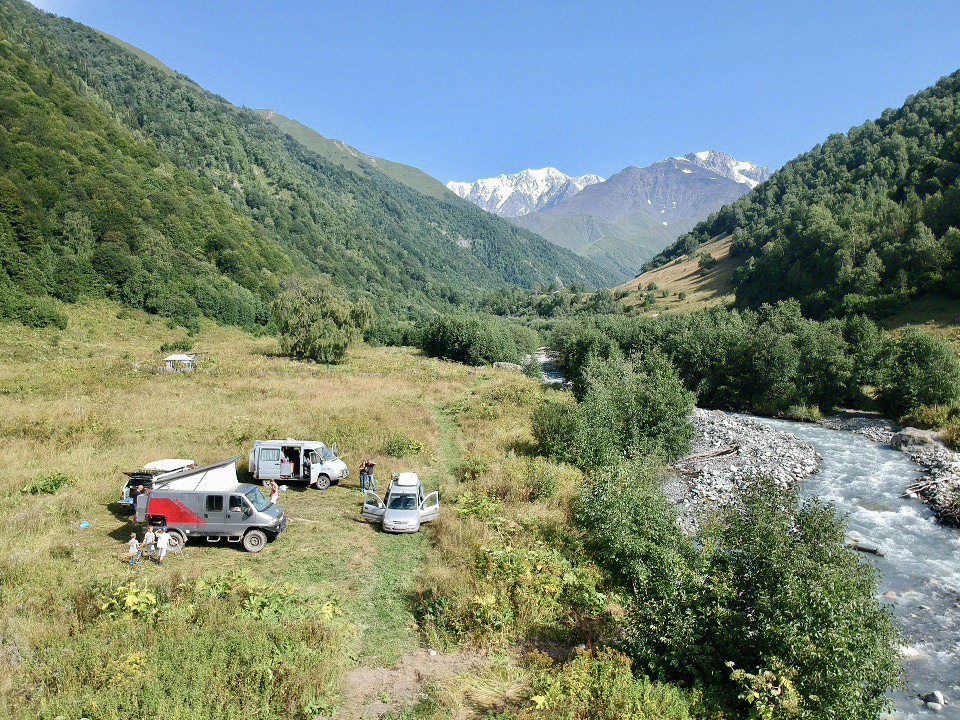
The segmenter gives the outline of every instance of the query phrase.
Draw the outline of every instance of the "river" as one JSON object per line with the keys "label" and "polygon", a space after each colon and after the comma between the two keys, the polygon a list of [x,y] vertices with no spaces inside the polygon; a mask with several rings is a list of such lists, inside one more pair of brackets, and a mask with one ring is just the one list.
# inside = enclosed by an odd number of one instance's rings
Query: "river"
{"label": "river", "polygon": [[[788,432],[815,447],[823,458],[822,470],[802,484],[802,495],[830,500],[839,512],[846,515],[850,534],[880,548],[886,557],[864,556],[865,561],[875,563],[882,574],[880,600],[892,608],[906,644],[903,657],[908,683],[905,691],[894,693],[897,715],[910,720],[935,717],[960,720],[960,531],[937,524],[930,510],[920,501],[899,498],[909,482],[920,475],[919,468],[901,453],[860,436],[815,425],[753,417],[755,421]],[[916,695],[940,689],[950,703],[938,714],[922,706]]]}

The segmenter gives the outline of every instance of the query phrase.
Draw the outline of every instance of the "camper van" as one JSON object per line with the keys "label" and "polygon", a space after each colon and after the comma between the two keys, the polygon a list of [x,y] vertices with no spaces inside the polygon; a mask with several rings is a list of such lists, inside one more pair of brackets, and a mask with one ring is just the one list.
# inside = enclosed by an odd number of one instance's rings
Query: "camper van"
{"label": "camper van", "polygon": [[362,509],[362,517],[369,522],[380,522],[384,531],[396,533],[417,533],[423,523],[438,519],[440,506],[438,491],[426,494],[417,474],[412,472],[404,472],[394,476],[386,494],[382,500],[374,491],[365,491],[365,499]]}
{"label": "camper van", "polygon": [[195,467],[195,462],[190,459],[163,459],[146,464],[141,469],[123,473],[128,477],[121,487],[121,494],[119,504],[123,506],[132,506],[132,500],[130,496],[132,490],[142,484],[146,490],[151,489],[155,480],[165,474]]}
{"label": "camper van", "polygon": [[260,552],[267,542],[286,530],[286,520],[283,509],[270,502],[257,486],[237,481],[236,458],[205,466],[189,468],[155,478],[151,492],[137,497],[136,520],[141,523],[167,527],[171,537],[170,549],[175,550],[193,537],[215,543],[223,538],[230,542],[242,542],[245,549],[252,553]]}
{"label": "camper van", "polygon": [[345,463],[338,457],[336,443],[329,449],[323,442],[299,440],[288,438],[284,440],[256,440],[249,456],[249,468],[253,478],[267,484],[272,480],[280,482],[303,482],[325,491],[332,484],[338,483],[349,475],[349,471]]}

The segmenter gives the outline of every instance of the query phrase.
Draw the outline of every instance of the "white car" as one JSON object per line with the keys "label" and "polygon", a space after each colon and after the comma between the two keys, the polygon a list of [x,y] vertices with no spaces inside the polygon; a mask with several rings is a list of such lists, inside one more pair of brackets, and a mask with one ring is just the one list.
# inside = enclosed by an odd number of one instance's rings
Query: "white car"
{"label": "white car", "polygon": [[386,494],[382,500],[374,491],[365,491],[365,498],[361,514],[365,520],[372,522],[380,522],[384,531],[395,533],[415,533],[419,531],[422,524],[438,519],[440,507],[439,490],[426,494],[417,474],[412,472],[406,472],[395,475]]}

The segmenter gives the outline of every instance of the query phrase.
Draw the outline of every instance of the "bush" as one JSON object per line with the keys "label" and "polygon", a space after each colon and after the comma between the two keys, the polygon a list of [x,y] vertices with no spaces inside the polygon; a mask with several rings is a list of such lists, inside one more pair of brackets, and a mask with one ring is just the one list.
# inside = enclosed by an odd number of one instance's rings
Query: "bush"
{"label": "bush", "polygon": [[20,491],[25,494],[53,494],[69,484],[70,482],[68,476],[62,473],[58,473],[52,475],[40,477],[33,482],[23,486]]}
{"label": "bush", "polygon": [[338,290],[326,278],[317,278],[305,281],[293,277],[286,282],[284,289],[276,298],[272,305],[273,318],[281,335],[281,347],[283,352],[292,356],[327,363],[340,363],[345,357],[350,344],[360,340],[372,321],[373,308],[365,299],[355,303],[345,300]]}
{"label": "bush", "polygon": [[890,350],[879,388],[879,399],[885,408],[897,417],[901,417],[925,405],[950,405],[960,399],[960,365],[954,352],[947,343],[937,337],[909,327],[898,337]]}
{"label": "bush", "polygon": [[[715,522],[705,527],[696,546],[677,529],[674,510],[666,500],[650,466],[638,466],[625,473],[601,472],[584,490],[575,512],[576,523],[583,529],[589,551],[631,597],[623,631],[627,651],[657,678],[702,686],[709,703],[730,716],[741,717],[768,701],[750,695],[769,677],[789,679],[797,695],[797,718],[823,720],[840,717],[862,720],[874,719],[889,705],[887,690],[900,685],[899,638],[890,612],[877,602],[878,571],[844,546],[846,527],[831,505],[814,501],[800,503],[797,490],[760,477],[744,489],[738,504],[729,506]],[[748,673],[730,672],[731,665]]]}
{"label": "bush", "polygon": [[556,459],[570,462],[584,469],[600,468],[643,455],[653,454],[669,460],[677,459],[687,452],[693,437],[691,418],[694,406],[694,396],[686,391],[670,362],[663,355],[653,354],[646,358],[637,357],[631,360],[590,358],[582,373],[581,400],[576,406],[563,405],[549,406],[535,411],[533,431],[542,453]]}
{"label": "bush", "polygon": [[194,341],[187,339],[177,340],[163,343],[160,348],[160,353],[176,351],[183,352],[190,352],[194,346]]}
{"label": "bush", "polygon": [[389,438],[385,444],[384,451],[388,456],[396,458],[403,458],[412,455],[419,455],[424,451],[425,447],[424,443],[413,439],[403,434],[398,434]]}
{"label": "bush", "polygon": [[581,720],[586,717],[595,720],[688,720],[691,716],[691,707],[696,704],[696,695],[672,686],[655,683],[644,677],[635,677],[630,658],[614,650],[605,648],[596,651],[580,650],[573,660],[559,667],[547,659],[543,659],[534,680],[531,706],[522,710],[519,715],[519,720]]}
{"label": "bush", "polygon": [[420,347],[429,355],[477,366],[500,362],[518,363],[524,355],[532,352],[536,347],[538,337],[532,329],[491,316],[461,313],[437,316],[420,327]]}

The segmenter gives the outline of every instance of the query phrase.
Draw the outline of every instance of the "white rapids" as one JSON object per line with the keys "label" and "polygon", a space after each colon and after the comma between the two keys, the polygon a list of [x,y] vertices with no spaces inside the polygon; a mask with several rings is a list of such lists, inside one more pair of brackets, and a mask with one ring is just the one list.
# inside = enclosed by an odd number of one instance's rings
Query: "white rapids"
{"label": "white rapids", "polygon": [[[924,503],[900,497],[909,483],[921,474],[918,467],[903,454],[858,435],[809,424],[752,417],[754,421],[787,432],[814,446],[822,457],[822,470],[801,483],[801,495],[830,501],[847,519],[850,535],[882,550],[884,557],[865,556],[865,561],[874,563],[882,574],[879,600],[891,606],[905,643],[902,654],[907,677],[907,689],[893,693],[897,715],[909,720],[936,717],[960,720],[960,530],[939,525]],[[939,713],[930,712],[916,696],[938,690],[946,696],[949,704]]]}

